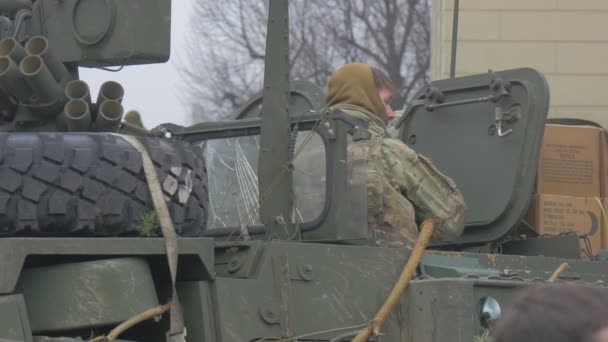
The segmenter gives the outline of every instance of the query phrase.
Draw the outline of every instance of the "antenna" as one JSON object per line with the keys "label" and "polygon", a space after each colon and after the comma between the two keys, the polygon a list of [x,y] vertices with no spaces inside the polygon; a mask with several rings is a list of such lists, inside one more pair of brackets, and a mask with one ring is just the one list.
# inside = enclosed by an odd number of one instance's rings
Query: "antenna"
{"label": "antenna", "polygon": [[450,78],[454,78],[456,70],[456,58],[457,48],[458,30],[459,8],[459,0],[455,0],[454,6],[453,17],[453,22],[451,48],[451,59]]}
{"label": "antenna", "polygon": [[289,102],[289,21],[288,0],[270,0],[269,5],[269,12],[266,47],[260,142],[260,149],[258,171],[258,179],[260,195],[260,218],[270,238],[279,238],[287,234],[285,228],[291,223],[286,223],[285,217],[290,217],[292,210],[292,178],[291,173],[284,170],[290,161],[289,154],[289,146],[291,138],[291,128],[288,110]]}

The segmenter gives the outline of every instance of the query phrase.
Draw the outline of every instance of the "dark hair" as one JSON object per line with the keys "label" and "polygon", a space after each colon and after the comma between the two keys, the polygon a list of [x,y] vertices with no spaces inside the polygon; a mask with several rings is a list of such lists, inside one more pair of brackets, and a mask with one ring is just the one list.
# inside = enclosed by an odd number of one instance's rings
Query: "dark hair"
{"label": "dark hair", "polygon": [[394,84],[388,75],[383,71],[375,67],[371,67],[374,83],[377,90],[379,90],[383,88],[387,88],[389,90],[393,92],[396,92],[396,88]]}
{"label": "dark hair", "polygon": [[534,342],[538,341],[567,342],[593,342],[595,334],[604,328],[608,327],[608,288],[587,284],[554,284],[550,285],[537,285],[528,287],[516,295],[511,305],[503,312],[503,316],[497,320],[491,330],[493,337],[493,342],[508,342],[523,341]]}

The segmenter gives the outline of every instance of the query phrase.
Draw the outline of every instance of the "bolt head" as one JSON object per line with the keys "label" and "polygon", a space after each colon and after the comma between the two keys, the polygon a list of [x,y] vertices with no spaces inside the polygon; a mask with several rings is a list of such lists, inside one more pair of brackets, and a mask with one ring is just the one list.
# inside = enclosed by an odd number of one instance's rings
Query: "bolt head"
{"label": "bolt head", "polygon": [[489,136],[493,136],[496,132],[496,126],[494,125],[490,125],[492,126],[489,126],[488,130],[488,134]]}

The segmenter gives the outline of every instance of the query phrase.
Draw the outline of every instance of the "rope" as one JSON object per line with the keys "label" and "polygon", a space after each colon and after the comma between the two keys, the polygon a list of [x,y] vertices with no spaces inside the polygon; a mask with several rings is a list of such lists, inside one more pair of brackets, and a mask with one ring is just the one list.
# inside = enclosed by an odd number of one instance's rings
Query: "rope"
{"label": "rope", "polygon": [[185,332],[183,317],[175,285],[178,259],[178,246],[177,235],[171,218],[155,168],[146,148],[138,139],[132,136],[113,134],[123,139],[133,146],[141,155],[145,175],[160,225],[165,244],[171,279],[172,291],[172,296],[170,304],[170,335],[177,335]]}
{"label": "rope", "polygon": [[253,341],[257,341],[261,342],[266,341],[271,341],[288,342],[310,337],[337,332],[352,330],[365,327],[367,323],[363,324],[352,326],[344,327],[325,330],[309,333],[297,336],[287,338],[281,337],[266,337]]}
{"label": "rope", "polygon": [[349,340],[357,335],[360,331],[352,331],[354,332],[345,333],[341,335],[335,337],[331,340],[328,342],[341,342]]}

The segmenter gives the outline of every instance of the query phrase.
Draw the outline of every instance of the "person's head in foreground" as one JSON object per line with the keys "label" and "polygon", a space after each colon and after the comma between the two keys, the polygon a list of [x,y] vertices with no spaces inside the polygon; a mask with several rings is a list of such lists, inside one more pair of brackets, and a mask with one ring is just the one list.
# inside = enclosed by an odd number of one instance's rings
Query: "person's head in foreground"
{"label": "person's head in foreground", "polygon": [[381,70],[362,63],[351,63],[344,65],[332,74],[328,82],[326,92],[326,101],[328,106],[347,105],[358,106],[375,115],[381,119],[386,123],[394,118],[394,113],[391,106],[391,102],[396,94],[396,90],[394,85],[386,73]]}
{"label": "person's head in foreground", "polygon": [[543,341],[558,342],[608,342],[608,288],[595,285],[583,284],[548,284],[528,287],[516,295],[511,305],[505,309],[502,317],[496,321],[492,329],[493,342],[539,342]]}

